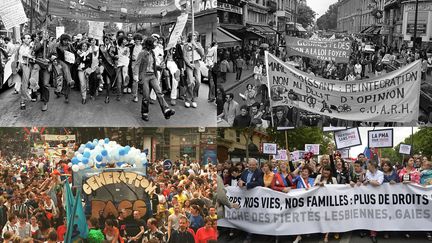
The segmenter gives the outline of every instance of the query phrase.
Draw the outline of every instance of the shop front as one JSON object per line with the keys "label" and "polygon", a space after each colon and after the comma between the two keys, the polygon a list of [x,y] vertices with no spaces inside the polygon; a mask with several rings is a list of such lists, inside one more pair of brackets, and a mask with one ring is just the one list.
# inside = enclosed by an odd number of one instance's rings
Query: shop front
{"label": "shop front", "polygon": [[[403,17],[402,32],[404,37],[404,41],[408,41],[409,42],[414,41],[419,45],[425,46],[431,44],[432,38],[432,4],[428,1],[424,0],[422,1],[420,0],[418,4],[417,25],[417,29],[415,26],[416,5],[415,1],[407,1],[402,3],[403,9]],[[414,36],[415,28],[417,40],[413,40]]]}

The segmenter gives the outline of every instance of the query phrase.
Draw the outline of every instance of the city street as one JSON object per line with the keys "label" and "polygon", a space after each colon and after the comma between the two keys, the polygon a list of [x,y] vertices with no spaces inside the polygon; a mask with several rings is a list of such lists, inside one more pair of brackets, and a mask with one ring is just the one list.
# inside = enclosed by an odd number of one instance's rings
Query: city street
{"label": "city street", "polygon": [[[2,110],[0,117],[0,126],[90,126],[94,127],[111,126],[138,127],[142,126],[155,127],[161,126],[168,127],[179,127],[202,126],[211,127],[216,125],[216,107],[214,103],[208,103],[207,98],[209,86],[204,82],[200,88],[200,95],[198,99],[198,108],[186,108],[183,101],[177,100],[177,106],[170,106],[177,112],[168,120],[165,119],[157,101],[150,105],[150,119],[147,123],[141,119],[141,97],[138,103],[133,103],[131,94],[125,94],[121,97],[121,101],[117,101],[115,95],[111,94],[109,105],[104,103],[104,93],[98,96],[95,101],[88,100],[87,104],[82,105],[79,92],[75,91],[70,92],[69,104],[65,104],[63,97],[57,99],[53,89],[50,87],[50,101],[48,105],[48,111],[44,112],[41,111],[42,102],[28,102],[25,110],[20,110],[19,106],[20,102],[19,95],[13,95],[13,88],[6,90],[0,94],[0,110]],[[170,103],[169,96],[166,96],[167,103]]]}
{"label": "city street", "polygon": [[[423,243],[432,242],[426,239],[426,233],[422,232],[418,232],[412,233],[410,239],[406,239],[399,231],[395,233],[390,233],[390,239],[383,239],[383,234],[378,233],[378,237],[377,238],[378,242],[397,243],[414,242],[419,243]],[[340,240],[334,240],[332,233],[329,237],[329,242],[338,243],[369,243],[373,241],[368,237],[360,237],[359,232],[340,233]],[[259,243],[263,242],[272,243],[290,243],[295,240],[295,236],[286,236],[277,238],[273,236],[261,236],[253,235],[252,243]],[[232,239],[229,239],[226,234],[219,237],[218,242],[231,243],[243,243],[246,236],[245,234],[237,234],[238,236]],[[304,236],[301,242],[306,243],[323,243],[323,235],[319,234],[310,235]]]}

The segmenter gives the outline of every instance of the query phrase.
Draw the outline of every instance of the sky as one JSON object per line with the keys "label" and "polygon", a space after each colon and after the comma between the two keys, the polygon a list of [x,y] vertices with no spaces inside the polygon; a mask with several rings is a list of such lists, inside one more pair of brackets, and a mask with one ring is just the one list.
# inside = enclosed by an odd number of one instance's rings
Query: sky
{"label": "sky", "polygon": [[[356,157],[358,154],[363,152],[365,147],[367,146],[368,136],[368,131],[370,130],[374,130],[373,128],[369,127],[361,127],[359,128],[362,144],[362,145],[354,147],[351,148],[350,153],[350,157]],[[394,140],[393,145],[395,146],[411,135],[411,127],[395,127],[393,128]],[[380,127],[382,128],[378,127],[374,129],[376,130],[383,129],[387,129],[389,128]],[[414,127],[414,133],[419,130],[417,129],[419,128]]]}
{"label": "sky", "polygon": [[338,1],[336,0],[306,0],[308,6],[317,13],[316,18],[318,18],[322,15],[327,11],[329,6],[334,3]]}

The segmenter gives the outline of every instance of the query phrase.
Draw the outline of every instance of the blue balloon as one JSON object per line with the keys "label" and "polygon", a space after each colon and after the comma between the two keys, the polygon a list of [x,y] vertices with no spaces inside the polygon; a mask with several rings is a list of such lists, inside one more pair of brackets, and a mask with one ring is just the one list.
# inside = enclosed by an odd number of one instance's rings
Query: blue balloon
{"label": "blue balloon", "polygon": [[89,159],[85,157],[84,159],[83,157],[82,163],[84,164],[88,164],[89,160]]}
{"label": "blue balloon", "polygon": [[88,158],[89,158],[91,154],[89,154],[91,153],[87,151],[83,153],[83,157]]}
{"label": "blue balloon", "polygon": [[103,160],[103,156],[101,155],[97,155],[96,157],[96,161],[101,162]]}
{"label": "blue balloon", "polygon": [[105,144],[108,144],[110,140],[107,138],[104,139]]}
{"label": "blue balloon", "polygon": [[98,143],[98,141],[99,140],[95,139],[94,138],[93,143]]}
{"label": "blue balloon", "polygon": [[126,163],[122,162],[117,162],[116,165],[120,167],[121,166]]}
{"label": "blue balloon", "polygon": [[128,153],[131,149],[132,148],[128,145],[123,148],[127,151],[125,152]]}
{"label": "blue balloon", "polygon": [[124,156],[126,153],[125,148],[124,150],[123,148],[119,150],[119,154],[120,156]]}
{"label": "blue balloon", "polygon": [[90,149],[92,147],[92,143],[88,142],[89,143],[86,143],[85,147]]}
{"label": "blue balloon", "polygon": [[105,163],[100,163],[100,167],[104,168],[104,166],[105,168],[107,164]]}
{"label": "blue balloon", "polygon": [[71,161],[73,165],[74,164],[78,164],[79,162],[78,158],[74,157],[73,157]]}
{"label": "blue balloon", "polygon": [[104,150],[101,151],[101,155],[105,157],[106,156],[108,155],[108,151],[104,149]]}

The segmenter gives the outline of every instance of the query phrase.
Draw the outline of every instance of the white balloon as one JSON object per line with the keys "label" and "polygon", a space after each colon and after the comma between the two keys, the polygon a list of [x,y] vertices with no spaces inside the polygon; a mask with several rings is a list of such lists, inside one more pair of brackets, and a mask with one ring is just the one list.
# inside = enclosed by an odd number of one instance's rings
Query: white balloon
{"label": "white balloon", "polygon": [[75,164],[76,165],[72,165],[72,171],[74,172],[78,172],[79,170],[79,166]]}
{"label": "white balloon", "polygon": [[83,153],[84,152],[84,148],[79,148],[78,151],[78,153]]}
{"label": "white balloon", "polygon": [[92,151],[88,148],[86,148],[85,147],[84,152],[85,152],[89,151],[88,152]]}
{"label": "white balloon", "polygon": [[68,167],[72,167],[72,163],[68,163]]}
{"label": "white balloon", "polygon": [[79,161],[82,161],[83,157],[83,155],[81,154],[79,154],[76,156]]}
{"label": "white balloon", "polygon": [[79,162],[78,165],[80,170],[86,169],[85,168],[85,164],[84,164],[81,162]]}
{"label": "white balloon", "polygon": [[91,159],[88,164],[89,167],[93,167],[94,163],[93,159],[92,161]]}

